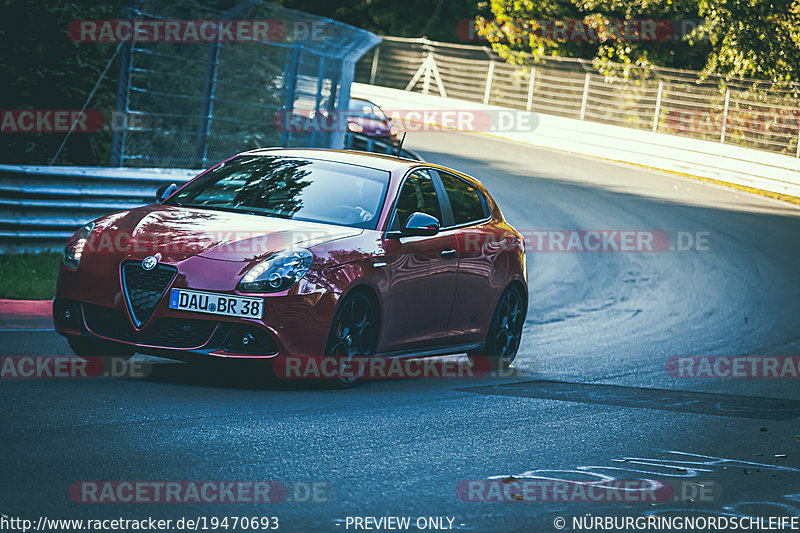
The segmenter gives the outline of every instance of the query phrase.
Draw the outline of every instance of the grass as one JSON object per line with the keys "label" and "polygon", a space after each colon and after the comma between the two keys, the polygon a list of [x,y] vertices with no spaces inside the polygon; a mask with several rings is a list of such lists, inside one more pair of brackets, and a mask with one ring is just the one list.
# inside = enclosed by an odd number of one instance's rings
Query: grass
{"label": "grass", "polygon": [[0,254],[0,299],[25,299],[35,300],[52,299],[55,293],[57,275],[62,258],[61,252],[42,252],[38,253]]}

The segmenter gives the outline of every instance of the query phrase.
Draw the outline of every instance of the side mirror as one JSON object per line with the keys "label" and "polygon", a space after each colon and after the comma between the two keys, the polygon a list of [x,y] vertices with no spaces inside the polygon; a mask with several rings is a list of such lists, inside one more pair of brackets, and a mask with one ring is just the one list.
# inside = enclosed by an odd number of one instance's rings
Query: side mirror
{"label": "side mirror", "polygon": [[169,184],[165,184],[159,187],[156,193],[156,201],[161,204],[164,201],[176,191],[178,187],[174,182]]}
{"label": "side mirror", "polygon": [[396,238],[410,236],[431,236],[436,235],[439,231],[440,225],[438,220],[434,216],[419,212],[415,212],[410,215],[406,221],[401,231],[387,232],[387,238]]}

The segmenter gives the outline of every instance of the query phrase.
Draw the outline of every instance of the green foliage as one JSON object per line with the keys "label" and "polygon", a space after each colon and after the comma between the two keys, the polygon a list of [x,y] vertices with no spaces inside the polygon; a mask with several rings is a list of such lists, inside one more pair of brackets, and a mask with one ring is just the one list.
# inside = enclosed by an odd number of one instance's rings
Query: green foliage
{"label": "green foliage", "polygon": [[699,14],[707,19],[707,23],[692,35],[692,39],[707,39],[711,44],[713,52],[709,55],[705,70],[709,73],[720,72],[729,75],[762,79],[780,83],[800,81],[800,0],[699,0]]}
{"label": "green foliage", "polygon": [[[753,77],[779,83],[800,81],[800,0],[776,0],[767,2],[760,0],[490,0],[491,18],[479,19],[479,29],[501,56],[513,62],[522,63],[528,59],[550,55],[591,59],[602,69],[617,64],[628,66],[656,66],[699,70],[737,77]],[[594,42],[552,39],[552,34],[542,30],[542,26],[533,21],[574,19],[601,27],[612,20],[649,19],[675,21],[706,19],[693,31],[682,34],[678,23],[673,28],[679,39],[650,40],[621,39],[612,34]]]}
{"label": "green foliage", "polygon": [[[4,73],[0,110],[80,110],[118,43],[84,43],[72,41],[67,33],[70,22],[85,19],[124,19],[128,0],[0,0],[0,67]],[[456,26],[459,20],[474,18],[480,11],[475,0],[351,0],[340,2],[325,0],[277,0],[285,7],[327,17],[384,35],[415,37],[426,36],[431,39],[457,42]],[[112,112],[115,108],[119,62],[119,56],[110,67],[87,109],[101,111],[105,119],[101,132],[72,134],[56,162],[63,165],[105,165],[109,163],[112,134]],[[229,145],[254,147],[278,143],[271,125],[274,109],[282,104],[269,90],[255,102],[258,106],[249,113],[219,105],[218,113],[227,113],[228,122],[217,121],[212,126],[212,134]],[[0,162],[13,164],[49,164],[65,136],[65,132],[39,133],[0,133]],[[274,51],[248,63],[246,68],[221,73],[230,82],[226,87],[224,97],[231,102],[251,101],[254,95],[244,94],[234,86],[240,81],[269,80],[282,70],[286,58]],[[239,4],[240,0],[190,0],[172,3],[166,0],[143,2],[148,10],[168,16],[179,8],[203,14],[207,19],[211,10],[222,12]],[[171,149],[162,137],[179,126],[188,131],[197,130],[196,124],[177,121],[172,126],[152,128],[150,133],[132,135],[130,141],[156,149],[163,144],[165,153]],[[178,75],[204,76],[204,72],[198,74],[187,64],[175,66],[173,78],[161,80],[164,86],[177,83]],[[236,126],[237,122],[264,123],[265,128],[245,130]],[[223,51],[229,56],[237,52],[238,45],[231,44]],[[185,112],[174,97],[170,102],[174,111]],[[208,156],[213,159],[226,150],[221,148]]]}
{"label": "green foliage", "polygon": [[62,260],[62,255],[58,252],[40,252],[42,253],[0,254],[0,298],[11,299],[50,299],[54,297],[59,266]]}
{"label": "green foliage", "polygon": [[[82,19],[121,19],[125,0],[86,0],[71,2],[56,0],[40,0],[36,3],[16,0],[0,0],[0,50],[0,69],[4,74],[1,110],[37,109],[42,110],[79,110],[117,46],[113,43],[100,44],[74,42],[68,35],[67,31],[70,21]],[[49,163],[66,134],[62,133],[1,133],[0,160],[4,163]],[[111,132],[107,124],[100,133],[73,133],[56,163],[82,165],[107,164],[110,152]],[[108,125],[115,102],[118,62],[110,68],[94,99],[87,108],[102,111]]]}
{"label": "green foliage", "polygon": [[471,19],[486,10],[481,9],[476,0],[360,0],[339,1],[323,0],[279,0],[278,2],[286,7],[330,18],[382,35],[401,37],[426,37],[433,40],[449,42],[461,42],[456,32],[456,25],[460,20]]}

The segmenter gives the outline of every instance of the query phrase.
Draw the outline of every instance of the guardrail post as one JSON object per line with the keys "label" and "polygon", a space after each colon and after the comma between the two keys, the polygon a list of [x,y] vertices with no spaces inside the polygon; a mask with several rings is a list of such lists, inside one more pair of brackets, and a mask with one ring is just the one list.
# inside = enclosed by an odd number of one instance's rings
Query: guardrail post
{"label": "guardrail post", "polygon": [[580,120],[584,120],[588,96],[589,85],[590,81],[590,73],[587,72],[585,78],[584,86],[581,105],[580,114]]}
{"label": "guardrail post", "polygon": [[725,142],[727,122],[727,118],[729,106],[730,93],[730,89],[727,89],[726,92],[724,104],[722,123],[721,129],[720,144]]}
{"label": "guardrail post", "polygon": [[378,45],[374,49],[371,67],[370,76],[370,84],[374,85],[376,80],[377,74],[380,46]]}
{"label": "guardrail post", "polygon": [[798,130],[798,140],[797,145],[796,158],[800,158],[800,127]]}
{"label": "guardrail post", "polygon": [[663,81],[659,79],[659,82],[656,101],[652,127],[652,132],[655,133],[657,132],[658,124],[660,113],[661,102],[663,87]]}
{"label": "guardrail post", "polygon": [[532,103],[533,95],[535,80],[536,73],[536,69],[534,66],[531,70],[531,75],[530,75],[528,91],[527,97],[526,110],[530,112],[532,108]]}
{"label": "guardrail post", "polygon": [[488,69],[483,102],[486,106],[489,102],[495,66],[495,61],[490,61]]}

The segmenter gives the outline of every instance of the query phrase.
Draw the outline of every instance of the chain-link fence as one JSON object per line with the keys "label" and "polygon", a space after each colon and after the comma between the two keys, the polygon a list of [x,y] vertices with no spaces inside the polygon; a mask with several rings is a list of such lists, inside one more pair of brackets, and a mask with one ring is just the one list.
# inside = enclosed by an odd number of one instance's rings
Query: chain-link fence
{"label": "chain-link fence", "polygon": [[719,142],[799,157],[800,103],[791,93],[798,87],[777,88],[755,80],[725,80],[716,76],[697,83],[699,73],[672,69],[633,69],[628,77],[603,75],[589,61],[573,59],[544,59],[522,67],[505,63],[488,47],[436,43],[423,39],[384,38],[383,42],[357,63],[356,80],[360,82],[445,96],[528,111]]}
{"label": "chain-link fence", "polygon": [[[204,168],[242,150],[268,146],[300,146],[341,147],[344,143],[344,129],[326,123],[324,117],[337,117],[340,107],[347,108],[355,61],[381,40],[376,35],[340,23],[255,0],[244,0],[225,10],[201,6],[190,0],[135,1],[128,10],[126,21],[135,21],[133,38],[123,44],[111,164],[117,166]],[[117,20],[112,33],[125,28]]]}

